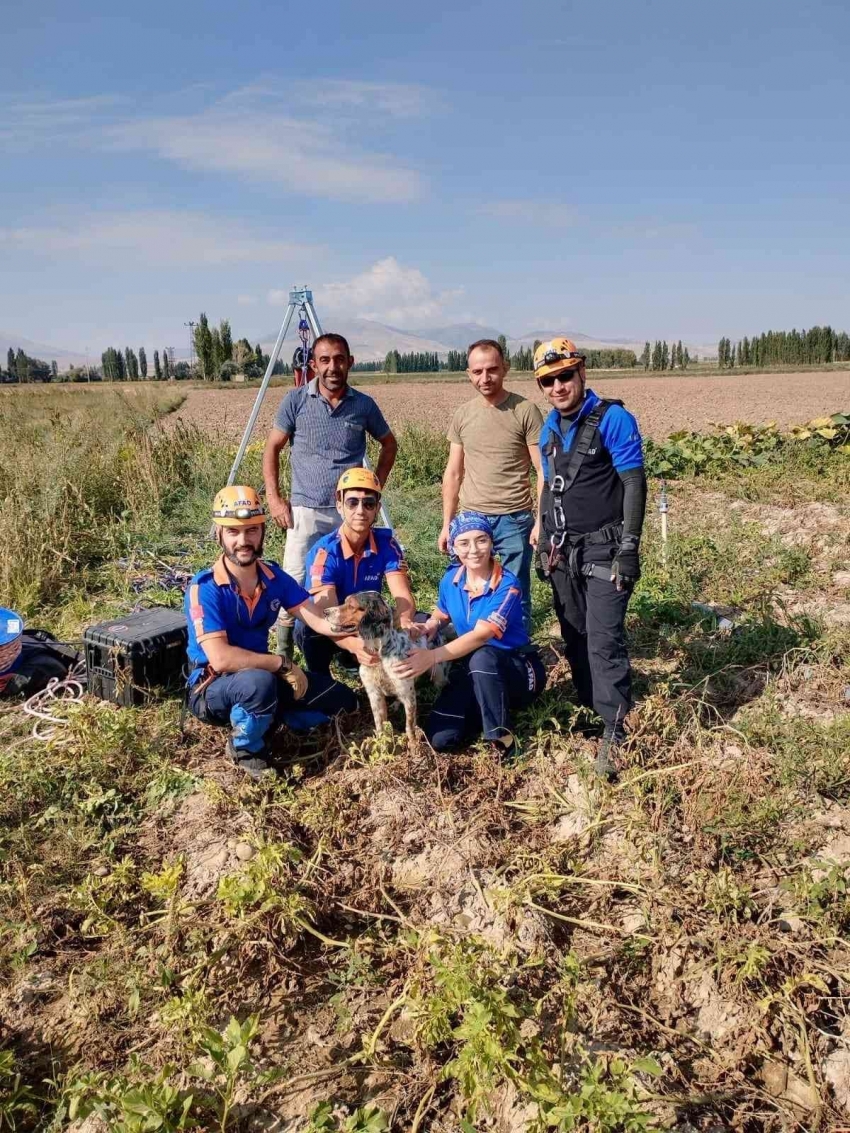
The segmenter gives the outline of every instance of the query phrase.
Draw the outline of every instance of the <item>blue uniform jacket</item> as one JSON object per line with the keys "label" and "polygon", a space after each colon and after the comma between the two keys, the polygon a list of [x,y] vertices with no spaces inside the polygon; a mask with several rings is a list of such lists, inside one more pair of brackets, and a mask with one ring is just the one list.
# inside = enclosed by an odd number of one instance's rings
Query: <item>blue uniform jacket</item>
{"label": "blue uniform jacket", "polygon": [[322,537],[309,552],[306,565],[307,584],[311,593],[315,594],[329,587],[334,587],[338,601],[342,603],[350,594],[366,591],[380,591],[386,574],[395,573],[407,574],[408,570],[402,549],[390,530],[385,528],[373,529],[361,553],[357,555],[341,528]]}
{"label": "blue uniform jacket", "polygon": [[201,679],[204,666],[209,662],[202,643],[211,638],[224,637],[232,645],[258,653],[267,653],[269,632],[276,621],[281,607],[292,612],[310,598],[308,592],[274,562],[258,562],[260,584],[251,599],[243,593],[227,568],[224,556],[220,556],[212,568],[203,570],[195,575],[186,591],[184,606],[188,624],[188,652],[191,668],[189,683],[191,687]]}
{"label": "blue uniform jacket", "polygon": [[[611,455],[613,465],[617,472],[623,472],[644,467],[642,441],[636,418],[622,406],[612,404],[599,424],[599,431],[604,445]],[[573,444],[581,421],[602,399],[589,387],[585,394],[585,399],[575,419],[571,423],[565,436],[562,430],[562,419],[558,409],[553,409],[545,418],[539,442],[544,478],[550,483],[548,460],[544,452],[553,431],[565,452],[569,451]]]}
{"label": "blue uniform jacket", "polygon": [[446,573],[440,583],[436,612],[443,620],[451,620],[459,636],[471,631],[482,620],[493,627],[494,635],[489,644],[509,651],[529,644],[529,637],[524,626],[521,585],[512,573],[504,570],[499,562],[495,562],[490,578],[482,594],[474,597],[467,588],[465,567],[452,567]]}

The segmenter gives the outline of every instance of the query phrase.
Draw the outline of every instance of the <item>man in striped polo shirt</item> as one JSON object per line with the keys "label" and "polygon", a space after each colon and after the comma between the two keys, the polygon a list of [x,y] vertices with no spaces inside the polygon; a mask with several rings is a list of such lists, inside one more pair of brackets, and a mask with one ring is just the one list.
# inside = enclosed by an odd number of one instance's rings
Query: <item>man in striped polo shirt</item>
{"label": "man in striped polo shirt", "polygon": [[[391,470],[397,453],[397,442],[374,399],[348,386],[348,374],[354,362],[347,340],[339,334],[324,334],[313,345],[315,376],[307,385],[289,391],[281,403],[264,449],[263,470],[269,513],[276,524],[287,531],[283,569],[301,584],[305,580],[307,554],[320,537],[336,529],[341,521],[335,498],[337,481],[344,470],[364,463],[367,433],[380,443],[381,451],[375,474],[383,487]],[[290,443],[291,490],[289,498],[282,495],[279,487],[280,453]],[[278,625],[278,651],[291,655],[293,619],[283,612]]]}

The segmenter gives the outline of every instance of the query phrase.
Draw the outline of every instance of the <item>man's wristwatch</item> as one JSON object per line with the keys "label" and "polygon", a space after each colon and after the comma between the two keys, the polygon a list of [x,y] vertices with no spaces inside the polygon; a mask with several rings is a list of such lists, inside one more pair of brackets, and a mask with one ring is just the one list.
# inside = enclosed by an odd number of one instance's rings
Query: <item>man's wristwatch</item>
{"label": "man's wristwatch", "polygon": [[280,656],[280,664],[276,672],[277,675],[281,675],[289,671],[292,667],[292,660],[285,655],[281,654]]}

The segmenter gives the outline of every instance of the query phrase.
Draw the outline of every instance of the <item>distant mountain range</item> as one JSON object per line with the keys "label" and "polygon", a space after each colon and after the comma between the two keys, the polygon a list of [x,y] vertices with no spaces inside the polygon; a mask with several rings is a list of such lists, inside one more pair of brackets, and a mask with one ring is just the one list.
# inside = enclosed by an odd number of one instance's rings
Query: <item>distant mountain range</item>
{"label": "distant mountain range", "polygon": [[[17,336],[0,330],[0,367],[6,369],[6,357],[10,347],[14,352],[21,348],[28,356],[37,358],[47,362],[56,360],[60,369],[66,369],[72,366],[85,365],[86,359],[85,354],[31,340],[22,336]],[[90,364],[100,363],[99,355],[93,355],[89,358]]]}
{"label": "distant mountain range", "polygon": [[[372,320],[353,318],[326,321],[325,328],[342,334],[348,339],[355,359],[361,361],[382,361],[390,350],[395,349],[402,353],[414,351],[435,352],[443,358],[451,350],[462,350],[478,338],[498,338],[499,331],[487,325],[474,323],[461,323],[412,331],[394,327]],[[0,364],[4,369],[7,350],[22,348],[27,354],[49,362],[55,359],[61,369],[86,364],[86,355],[80,352],[0,331]],[[580,347],[586,350],[601,349],[632,349],[639,357],[645,343],[624,339],[603,339],[568,331],[567,335]],[[507,335],[508,350],[531,346],[536,339],[544,340],[566,333],[561,329],[539,329],[516,336]],[[687,343],[690,354],[704,358],[716,356],[716,345]],[[291,329],[282,351],[282,361],[290,361],[298,341]],[[268,353],[272,348],[278,331],[258,336],[248,335],[252,343],[259,341]],[[92,365],[99,364],[101,352],[93,350],[88,359]],[[188,358],[187,348],[177,348],[174,353],[177,360]],[[153,354],[152,346],[148,351],[149,365]]]}
{"label": "distant mountain range", "polygon": [[[410,331],[363,319],[341,319],[324,322],[324,329],[337,331],[348,339],[355,359],[361,361],[381,361],[392,348],[402,353],[412,351],[435,352],[444,357],[450,349],[464,349],[475,340],[482,338],[497,338],[500,332],[494,328],[483,324],[463,323]],[[596,338],[576,331],[566,334],[583,350],[608,349],[632,349],[639,357],[644,347],[644,341]],[[544,340],[565,334],[562,329],[540,329],[517,336],[506,335],[509,351],[532,346],[536,340]],[[693,355],[703,358],[716,355],[716,345],[683,343]],[[270,350],[276,339],[276,332],[259,337],[264,349]],[[284,361],[289,360],[284,351]],[[293,340],[292,351],[296,344]]]}

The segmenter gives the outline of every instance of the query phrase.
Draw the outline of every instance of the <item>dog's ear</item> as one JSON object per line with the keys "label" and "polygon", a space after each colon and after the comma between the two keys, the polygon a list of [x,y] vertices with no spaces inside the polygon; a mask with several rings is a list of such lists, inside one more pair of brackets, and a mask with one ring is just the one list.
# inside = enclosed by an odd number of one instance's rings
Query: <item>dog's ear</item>
{"label": "dog's ear", "polygon": [[389,607],[382,597],[378,592],[361,592],[358,596],[361,607],[364,612],[359,627],[360,634],[363,638],[372,639],[383,636],[391,627],[392,621]]}

